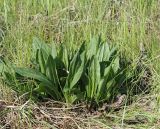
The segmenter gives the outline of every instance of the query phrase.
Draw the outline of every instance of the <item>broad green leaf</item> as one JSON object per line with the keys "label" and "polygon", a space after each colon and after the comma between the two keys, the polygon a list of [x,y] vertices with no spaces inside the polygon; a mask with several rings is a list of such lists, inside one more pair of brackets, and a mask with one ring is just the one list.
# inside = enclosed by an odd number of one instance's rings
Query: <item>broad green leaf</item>
{"label": "broad green leaf", "polygon": [[46,76],[51,80],[55,87],[56,85],[57,89],[59,85],[59,80],[56,67],[56,61],[57,60],[53,59],[54,58],[50,55],[47,61],[46,68]]}
{"label": "broad green leaf", "polygon": [[103,61],[109,61],[110,51],[110,49],[108,43],[104,43],[104,48],[103,57]]}
{"label": "broad green leaf", "polygon": [[92,38],[88,46],[86,56],[87,54],[87,59],[91,59],[92,57],[92,56],[96,55],[98,47],[98,43],[96,39],[97,38]]}
{"label": "broad green leaf", "polygon": [[70,88],[73,88],[76,83],[77,83],[80,78],[82,74],[84,69],[85,59],[85,52],[83,52],[80,56],[81,63],[79,67],[78,69],[77,67],[76,73],[75,73],[70,85]]}
{"label": "broad green leaf", "polygon": [[68,70],[69,68],[69,59],[68,54],[69,54],[66,47],[65,45],[64,47],[63,43],[60,47],[59,56],[62,61],[64,64],[66,69]]}
{"label": "broad green leaf", "polygon": [[117,56],[115,60],[112,62],[112,66],[114,73],[116,73],[120,67],[119,66],[119,57]]}
{"label": "broad green leaf", "polygon": [[85,59],[85,53],[84,51],[85,47],[83,43],[81,47],[79,50],[75,55],[72,60],[71,63],[69,70],[69,74],[66,81],[65,90],[64,88],[65,92],[67,90],[72,90],[72,89],[79,80],[82,74],[84,69]]}
{"label": "broad green leaf", "polygon": [[100,61],[100,65],[101,77],[105,76],[104,75],[105,69],[110,66],[111,62],[109,61],[102,61],[101,63]]}
{"label": "broad green leaf", "polygon": [[14,68],[16,73],[20,74],[22,76],[35,79],[39,81],[44,82],[49,85],[53,85],[52,84],[46,77],[47,76],[45,76],[40,72],[36,70],[29,68]]}
{"label": "broad green leaf", "polygon": [[100,81],[100,75],[101,77],[100,72],[100,65],[98,59],[98,57],[97,56],[93,56],[91,61],[88,67],[88,75],[89,83],[87,87],[87,95],[89,98],[93,98],[96,94],[96,93],[98,86],[98,85]]}
{"label": "broad green leaf", "polygon": [[46,83],[42,82],[40,83],[40,87],[43,91],[43,88],[45,92],[53,98],[57,100],[61,100],[62,98],[61,92],[59,91],[58,91],[57,87],[55,87],[52,83],[52,86],[47,86]]}
{"label": "broad green leaf", "polygon": [[110,52],[109,45],[107,43],[104,43],[100,44],[98,51],[98,57],[100,62],[105,61],[109,61]]}
{"label": "broad green leaf", "polygon": [[55,44],[53,42],[51,49],[51,54],[54,60],[57,56],[57,53]]}
{"label": "broad green leaf", "polygon": [[51,47],[50,47],[44,42],[40,40],[36,37],[35,38],[34,36],[32,45],[33,51],[33,53],[36,53],[38,49],[40,49],[44,50],[47,54],[48,55],[50,55],[51,51]]}
{"label": "broad green leaf", "polygon": [[103,61],[104,51],[105,51],[104,48],[104,44],[102,44],[99,46],[98,53],[97,51],[99,62],[102,62]]}
{"label": "broad green leaf", "polygon": [[44,56],[44,52],[40,49],[41,50],[37,50],[37,61],[40,67],[40,69],[41,73],[45,74],[46,72],[46,58]]}
{"label": "broad green leaf", "polygon": [[107,93],[107,90],[106,85],[108,82],[108,78],[110,75],[111,70],[110,72],[111,68],[111,65],[109,66],[106,68],[105,67],[104,74],[104,75],[101,79],[97,89],[97,94],[96,98],[97,96],[97,102],[100,98],[100,97]]}
{"label": "broad green leaf", "polygon": [[109,59],[111,59],[112,60],[116,55],[117,57],[116,53],[117,55],[117,48],[115,47],[111,49],[109,55]]}
{"label": "broad green leaf", "polygon": [[51,91],[52,91],[50,94],[53,92],[55,95],[56,93],[57,98],[59,95],[60,97],[58,89],[56,89],[58,88],[53,85],[55,84],[50,83],[52,82],[48,80],[48,78],[38,71],[30,68],[15,68],[15,72],[21,75],[22,76],[30,78],[32,78],[41,82],[41,86],[42,84],[47,88],[45,88],[48,92]]}

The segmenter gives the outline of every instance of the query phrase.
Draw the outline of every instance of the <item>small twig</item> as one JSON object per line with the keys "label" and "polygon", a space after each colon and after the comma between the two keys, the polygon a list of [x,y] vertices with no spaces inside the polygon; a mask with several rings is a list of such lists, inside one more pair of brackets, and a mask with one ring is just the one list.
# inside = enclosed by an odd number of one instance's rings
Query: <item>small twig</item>
{"label": "small twig", "polygon": [[64,108],[45,108],[50,110],[52,109],[53,110],[70,110],[82,108],[85,108],[87,106],[78,106],[80,107],[76,107]]}
{"label": "small twig", "polygon": [[21,111],[30,101],[31,100],[29,100],[25,102],[20,108]]}
{"label": "small twig", "polygon": [[14,102],[15,103],[26,95],[30,93],[31,92],[27,92],[23,94],[17,98]]}

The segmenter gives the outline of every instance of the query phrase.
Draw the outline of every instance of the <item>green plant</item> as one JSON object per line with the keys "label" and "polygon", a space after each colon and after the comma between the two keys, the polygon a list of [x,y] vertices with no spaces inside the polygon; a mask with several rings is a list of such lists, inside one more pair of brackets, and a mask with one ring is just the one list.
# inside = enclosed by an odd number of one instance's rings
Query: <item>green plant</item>
{"label": "green plant", "polygon": [[[85,61],[85,46],[86,45],[82,44],[78,51],[74,52],[74,54],[70,55],[68,55],[67,48],[63,45],[61,46],[59,51],[57,51],[53,43],[51,47],[50,46],[42,42],[36,38],[34,38],[33,43],[33,59],[32,59],[35,65],[35,68],[25,68],[10,66],[14,72],[10,74],[10,70],[5,70],[8,69],[8,64],[6,65],[5,66],[3,62],[3,67],[5,67],[3,74],[6,79],[6,80],[11,81],[11,78],[16,78],[19,80],[25,80],[20,77],[22,77],[29,78],[38,81],[38,86],[34,87],[32,92],[36,92],[37,93],[41,95],[39,96],[49,96],[56,100],[63,100],[64,97],[67,103],[72,103],[76,100],[78,95],[82,93],[79,91],[78,93],[78,87],[77,83],[80,79],[84,69]],[[12,83],[12,85],[14,89],[18,90],[18,87],[17,89],[13,86],[16,83]]]}
{"label": "green plant", "polygon": [[[116,96],[119,92],[120,87],[125,80],[126,70],[125,66],[120,66],[120,59],[119,54],[116,48],[111,48],[106,42],[102,42],[100,36],[99,39],[93,38],[89,44],[83,43],[78,50],[70,52],[65,45],[61,44],[58,49],[53,43],[51,46],[44,43],[36,38],[34,38],[33,43],[33,49],[32,68],[25,68],[12,66],[13,73],[11,75],[9,70],[3,72],[7,80],[10,78],[14,78],[15,82],[14,85],[21,81],[25,78],[32,80],[33,79],[39,84],[32,88],[32,93],[36,93],[43,97],[50,97],[56,100],[65,101],[68,103],[72,103],[76,101],[85,100],[92,104],[94,101],[98,104],[102,102],[109,101]],[[10,77],[6,76],[10,75]]]}
{"label": "green plant", "polygon": [[116,97],[118,93],[120,88],[123,83],[127,78],[123,77],[126,75],[126,71],[124,66],[120,66],[120,58],[118,54],[119,54],[116,47],[111,48],[106,42],[102,42],[100,37],[98,41],[97,40],[93,38],[90,44],[89,45],[87,52],[87,64],[85,73],[87,82],[86,80],[86,96],[87,100],[91,101],[91,103],[95,101],[98,105],[101,102],[109,101],[112,98]]}

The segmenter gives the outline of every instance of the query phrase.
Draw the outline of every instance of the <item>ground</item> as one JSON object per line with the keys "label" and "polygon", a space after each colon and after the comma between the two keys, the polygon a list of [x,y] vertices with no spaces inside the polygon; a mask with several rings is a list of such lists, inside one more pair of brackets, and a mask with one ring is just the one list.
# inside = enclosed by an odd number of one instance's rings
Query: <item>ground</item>
{"label": "ground", "polygon": [[[146,66],[150,67],[152,73],[151,82],[151,89],[149,93],[142,93],[131,97],[133,98],[132,103],[121,105],[118,110],[103,111],[98,111],[91,113],[88,112],[84,103],[77,105],[73,105],[69,108],[66,108],[66,104],[61,102],[56,102],[53,100],[48,100],[45,102],[35,102],[25,94],[20,96],[14,91],[7,87],[5,83],[1,80],[0,85],[0,128],[13,128],[17,129],[26,128],[45,129],[54,128],[75,129],[86,128],[97,129],[101,128],[112,129],[158,129],[160,124],[160,117],[159,102],[160,98],[159,94],[160,88],[159,78],[160,72],[159,58],[160,38],[160,0],[150,1],[152,0],[128,0],[103,0],[99,1],[91,0],[41,0],[37,1],[5,0],[0,0],[0,53],[0,58],[4,57],[12,61],[16,66],[25,67],[30,67],[30,61],[32,56],[31,49],[33,37],[39,37],[49,44],[50,42],[54,42],[56,44],[64,43],[70,48],[76,49],[84,40],[89,41],[91,36],[101,34],[103,39],[105,39],[109,44],[118,45],[121,52],[124,52],[126,57],[133,60],[132,65],[136,65],[138,59],[142,48],[146,50],[149,56],[145,62]],[[140,47],[142,43],[144,47]]]}

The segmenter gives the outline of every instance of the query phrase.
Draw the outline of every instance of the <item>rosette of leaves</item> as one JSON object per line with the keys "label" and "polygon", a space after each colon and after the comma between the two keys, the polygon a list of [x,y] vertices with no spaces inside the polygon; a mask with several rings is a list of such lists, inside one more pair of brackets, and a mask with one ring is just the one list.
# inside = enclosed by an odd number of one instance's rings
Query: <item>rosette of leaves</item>
{"label": "rosette of leaves", "polygon": [[125,67],[120,65],[120,59],[119,54],[116,47],[112,47],[112,48],[107,44],[109,43],[103,42],[102,43],[101,39],[100,37],[98,41],[94,38],[93,38],[88,46],[86,50],[86,54],[87,62],[85,68],[84,76],[83,76],[85,88],[86,92],[85,93],[85,97],[89,102],[92,106],[92,103],[96,103],[97,104],[102,103],[107,101],[107,102],[111,101],[111,99],[115,98],[119,93],[122,83],[125,81],[126,71]]}
{"label": "rosette of leaves", "polygon": [[[71,104],[77,101],[82,101],[80,100],[87,101],[91,106],[94,101],[98,104],[107,101],[109,101],[116,96],[119,92],[120,87],[126,78],[125,77],[125,68],[120,65],[120,60],[119,54],[116,47],[109,46],[106,42],[102,42],[100,37],[97,41],[96,38],[92,38],[89,44],[84,43],[75,51],[67,49],[65,45],[61,44],[58,48],[54,45],[56,44],[49,45],[41,41],[37,38],[34,38],[33,43],[33,56],[32,63],[33,67],[29,68],[26,68],[11,66],[13,73],[12,75],[9,70],[4,70],[3,74],[10,83],[12,82],[12,88],[15,84],[21,85],[17,82],[23,82],[24,79],[30,80],[34,80],[36,83],[32,89],[32,93],[37,94],[42,97],[48,97],[60,101],[64,101]],[[7,62],[4,67],[8,68]],[[8,79],[7,75],[9,75],[11,79]],[[17,91],[20,89],[16,89]]]}

